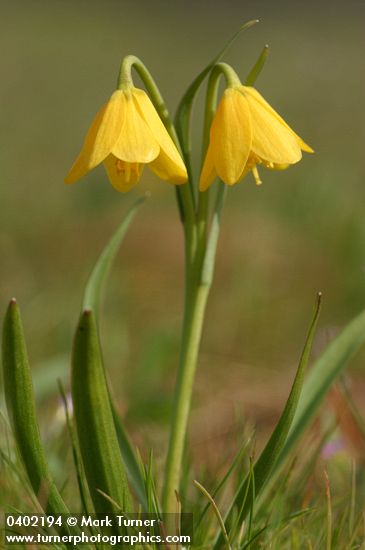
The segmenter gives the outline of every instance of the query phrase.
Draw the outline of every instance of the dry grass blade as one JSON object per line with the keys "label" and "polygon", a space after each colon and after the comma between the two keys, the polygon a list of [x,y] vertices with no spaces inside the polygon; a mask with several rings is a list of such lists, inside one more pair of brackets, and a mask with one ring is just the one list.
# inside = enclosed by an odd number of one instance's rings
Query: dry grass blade
{"label": "dry grass blade", "polygon": [[228,550],[232,550],[229,539],[224,522],[223,518],[214,500],[214,499],[204,487],[196,480],[194,480],[194,484],[209,501],[212,506],[219,523],[221,530],[223,536]]}
{"label": "dry grass blade", "polygon": [[331,550],[332,546],[332,524],[333,520],[332,513],[332,505],[331,496],[330,481],[328,475],[326,471],[324,471],[325,480],[326,488],[327,512],[327,527],[326,546],[326,550]]}

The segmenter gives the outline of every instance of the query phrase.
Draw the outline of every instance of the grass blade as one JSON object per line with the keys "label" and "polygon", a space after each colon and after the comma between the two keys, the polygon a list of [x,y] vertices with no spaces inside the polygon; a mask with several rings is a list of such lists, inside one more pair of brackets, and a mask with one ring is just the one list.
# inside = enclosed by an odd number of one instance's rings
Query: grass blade
{"label": "grass blade", "polygon": [[327,512],[327,521],[326,544],[326,550],[332,550],[332,528],[333,520],[332,503],[331,494],[330,481],[327,473],[325,470],[324,474],[325,478],[326,490]]}
{"label": "grass blade", "polygon": [[[225,474],[212,493],[212,497],[216,498],[217,495],[227,482],[242,459],[243,456],[246,451],[249,444],[250,440],[244,441],[239,450],[235,456],[230,466]],[[203,509],[196,523],[196,528],[198,528],[203,520],[206,513],[209,508],[209,502]]]}
{"label": "grass blade", "polygon": [[194,480],[194,484],[199,490],[208,500],[213,509],[216,516],[218,520],[221,530],[222,536],[224,539],[228,550],[232,550],[229,539],[223,519],[218,507],[213,498],[207,490],[196,480]]}
{"label": "grass blade", "polygon": [[82,313],[75,337],[72,361],[71,382],[74,413],[80,449],[91,496],[97,513],[115,512],[112,503],[104,498],[100,492],[104,492],[126,512],[131,511],[131,499],[116,433],[105,374],[103,366],[96,322],[92,311],[88,309]]}

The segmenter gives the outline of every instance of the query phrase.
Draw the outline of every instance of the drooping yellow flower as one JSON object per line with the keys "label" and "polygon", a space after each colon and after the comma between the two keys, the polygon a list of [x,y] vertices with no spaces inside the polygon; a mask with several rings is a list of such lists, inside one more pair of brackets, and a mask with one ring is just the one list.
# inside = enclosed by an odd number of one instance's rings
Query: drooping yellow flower
{"label": "drooping yellow flower", "polygon": [[119,191],[125,192],[132,188],[139,180],[143,169],[143,165],[147,164],[155,174],[161,178],[175,184],[181,184],[187,182],[187,174],[185,166],[172,140],[148,96],[143,90],[131,86],[126,90],[119,89],[114,92],[109,100],[98,112],[87,134],[81,151],[65,180],[65,183],[73,183],[98,165],[103,162],[111,183]]}
{"label": "drooping yellow flower", "polygon": [[210,140],[200,179],[200,191],[205,191],[217,176],[226,184],[233,185],[242,179],[248,172],[252,171],[257,184],[262,183],[258,174],[257,165],[262,164],[267,168],[281,170],[299,161],[302,156],[302,150],[310,153],[314,151],[298,136],[294,132],[254,88],[242,85],[235,87],[230,87],[226,89],[219,104],[212,123],[210,133]]}

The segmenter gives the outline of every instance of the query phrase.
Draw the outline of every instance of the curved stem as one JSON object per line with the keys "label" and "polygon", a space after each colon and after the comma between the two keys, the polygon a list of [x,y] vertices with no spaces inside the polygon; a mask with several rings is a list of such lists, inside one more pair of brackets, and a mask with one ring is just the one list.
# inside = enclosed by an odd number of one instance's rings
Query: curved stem
{"label": "curved stem", "polygon": [[[174,126],[163,98],[155,81],[148,69],[140,59],[133,55],[128,55],[123,59],[120,70],[117,86],[120,89],[133,85],[131,73],[132,69],[134,68],[142,80],[161,119],[180,153],[181,153],[181,146]],[[194,225],[195,217],[195,212],[193,200],[189,182],[175,188],[178,196],[178,204],[181,215],[183,219],[185,231],[190,233]],[[192,234],[187,236],[189,241],[194,240]]]}
{"label": "curved stem", "polygon": [[235,70],[228,64],[223,62],[218,62],[214,67],[212,72],[213,80],[217,78],[222,74],[225,78],[227,87],[234,87],[242,85],[241,81]]}
{"label": "curved stem", "polygon": [[[197,93],[201,85],[212,69],[222,58],[237,39],[241,33],[245,31],[259,22],[258,19],[248,21],[239,28],[227,42],[215,57],[197,76],[186,90],[177,108],[175,119],[175,125],[182,148],[184,160],[188,171],[190,181],[192,184],[194,180],[192,172],[191,151],[191,140],[190,135],[192,111]],[[193,199],[195,202],[194,190],[192,188]]]}

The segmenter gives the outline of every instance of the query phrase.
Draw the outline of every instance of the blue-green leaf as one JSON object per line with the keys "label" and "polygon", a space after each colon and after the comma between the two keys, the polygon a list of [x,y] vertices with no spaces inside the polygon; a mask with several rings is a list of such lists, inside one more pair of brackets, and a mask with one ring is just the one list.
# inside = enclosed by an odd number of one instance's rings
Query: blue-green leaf
{"label": "blue-green leaf", "polygon": [[19,309],[14,298],[10,303],[6,313],[3,329],[2,356],[5,395],[8,413],[18,449],[33,490],[42,508],[49,514],[68,514],[69,512],[50,474],[40,435],[36,412],[32,379]]}
{"label": "blue-green leaf", "polygon": [[[72,359],[71,384],[75,420],[81,454],[91,496],[97,513],[114,512],[118,511],[111,501],[116,502],[121,510],[128,512],[132,509],[131,500],[122,458],[118,442],[104,369],[102,361],[98,332],[95,319],[91,310],[87,309],[82,314],[75,336]],[[109,496],[110,500],[105,498],[101,492]]]}
{"label": "blue-green leaf", "polygon": [[136,496],[144,511],[148,511],[148,507],[144,483],[144,479],[136,453],[129,436],[122,423],[115,408],[112,398],[110,401],[112,409],[114,422],[120,449],[130,482],[135,492]]}
{"label": "blue-green leaf", "polygon": [[[138,209],[145,202],[146,197],[140,198],[132,205],[127,214],[101,253],[87,281],[84,293],[83,302],[83,309],[91,308],[95,315],[97,321],[101,305],[102,297],[104,287],[112,266],[125,235]],[[109,395],[110,404],[112,411],[119,444],[128,475],[137,496],[145,511],[147,506],[145,494],[143,477],[139,467],[139,463],[134,449],[126,431],[120,420],[111,396]]]}

